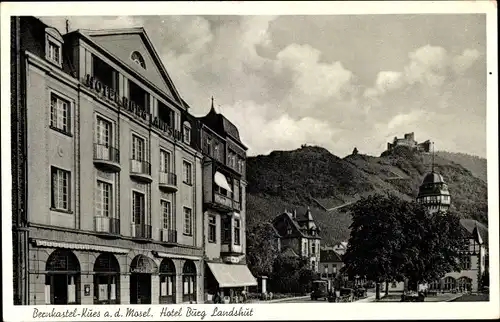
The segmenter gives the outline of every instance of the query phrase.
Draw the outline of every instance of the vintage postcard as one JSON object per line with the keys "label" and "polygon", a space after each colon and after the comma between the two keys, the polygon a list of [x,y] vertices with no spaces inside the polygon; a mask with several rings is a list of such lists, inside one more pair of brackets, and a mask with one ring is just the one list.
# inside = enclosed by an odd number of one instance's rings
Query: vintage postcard
{"label": "vintage postcard", "polygon": [[496,1],[314,2],[119,2],[1,3],[2,56],[2,208],[4,321],[33,321],[295,320],[499,318],[498,95],[498,66]]}

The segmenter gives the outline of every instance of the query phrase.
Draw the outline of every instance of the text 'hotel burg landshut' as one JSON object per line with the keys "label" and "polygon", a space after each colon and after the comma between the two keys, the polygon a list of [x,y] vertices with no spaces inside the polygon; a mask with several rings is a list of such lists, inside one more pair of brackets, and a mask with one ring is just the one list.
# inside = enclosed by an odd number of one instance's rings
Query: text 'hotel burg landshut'
{"label": "text 'hotel burg landshut'", "polygon": [[11,47],[12,135],[14,291],[15,304],[32,305],[55,304],[123,304],[202,303],[210,300],[218,290],[228,297],[257,283],[245,263],[245,172],[246,148],[239,138],[238,128],[212,108],[206,116],[198,118],[189,113],[189,107],[175,87],[144,29],[76,30],[64,35],[34,17],[19,17],[11,19]]}

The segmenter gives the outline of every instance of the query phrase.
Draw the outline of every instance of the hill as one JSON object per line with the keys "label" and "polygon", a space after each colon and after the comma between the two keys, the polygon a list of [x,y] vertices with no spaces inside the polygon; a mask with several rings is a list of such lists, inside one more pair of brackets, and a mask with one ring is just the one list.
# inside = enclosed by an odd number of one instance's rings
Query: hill
{"label": "hill", "polygon": [[483,158],[476,156],[463,153],[456,153],[444,151],[439,151],[435,154],[445,159],[447,159],[461,165],[465,168],[471,171],[472,174],[487,183],[487,160]]}
{"label": "hill", "polygon": [[[391,193],[407,200],[414,200],[418,193],[418,188],[423,178],[430,170],[431,155],[413,152],[405,148],[398,148],[392,153],[376,157],[360,154],[339,158],[323,148],[314,146],[306,146],[292,151],[275,151],[265,156],[249,157],[247,163],[247,223],[250,228],[258,222],[269,221],[286,209],[292,210],[309,206],[322,231],[323,244],[331,244],[349,238],[350,215],[346,206],[362,197],[376,193]],[[435,171],[441,173],[448,184],[452,198],[452,209],[456,210],[462,218],[471,218],[487,224],[487,187],[485,182],[475,176],[467,168],[437,154],[435,158]]]}

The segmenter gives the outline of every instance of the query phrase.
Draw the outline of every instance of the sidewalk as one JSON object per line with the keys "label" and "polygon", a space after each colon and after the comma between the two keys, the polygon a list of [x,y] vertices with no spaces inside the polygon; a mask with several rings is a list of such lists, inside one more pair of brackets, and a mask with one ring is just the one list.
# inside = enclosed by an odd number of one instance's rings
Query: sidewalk
{"label": "sidewalk", "polygon": [[374,302],[376,299],[376,293],[367,292],[367,297],[359,300],[353,302],[359,303]]}
{"label": "sidewalk", "polygon": [[305,296],[291,297],[277,299],[271,300],[264,300],[256,299],[247,301],[248,304],[265,303],[278,303],[282,302],[295,301],[306,300],[310,298],[309,294]]}

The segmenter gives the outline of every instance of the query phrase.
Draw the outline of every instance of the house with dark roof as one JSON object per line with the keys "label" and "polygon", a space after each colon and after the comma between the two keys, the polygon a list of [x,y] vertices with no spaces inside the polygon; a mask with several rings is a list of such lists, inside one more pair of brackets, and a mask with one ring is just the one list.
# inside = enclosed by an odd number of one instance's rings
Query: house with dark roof
{"label": "house with dark roof", "polygon": [[286,211],[276,217],[273,221],[273,225],[277,233],[280,237],[280,249],[282,253],[289,256],[306,258],[308,261],[312,270],[319,273],[320,251],[320,243],[321,239],[320,234],[321,230],[314,220],[309,206],[304,212],[298,212],[302,215],[297,215],[297,211],[290,212]]}
{"label": "house with dark roof", "polygon": [[341,254],[337,252],[334,248],[329,247],[321,249],[320,254],[320,259],[319,272],[321,277],[331,279],[335,278],[339,273],[340,270],[344,265]]}

